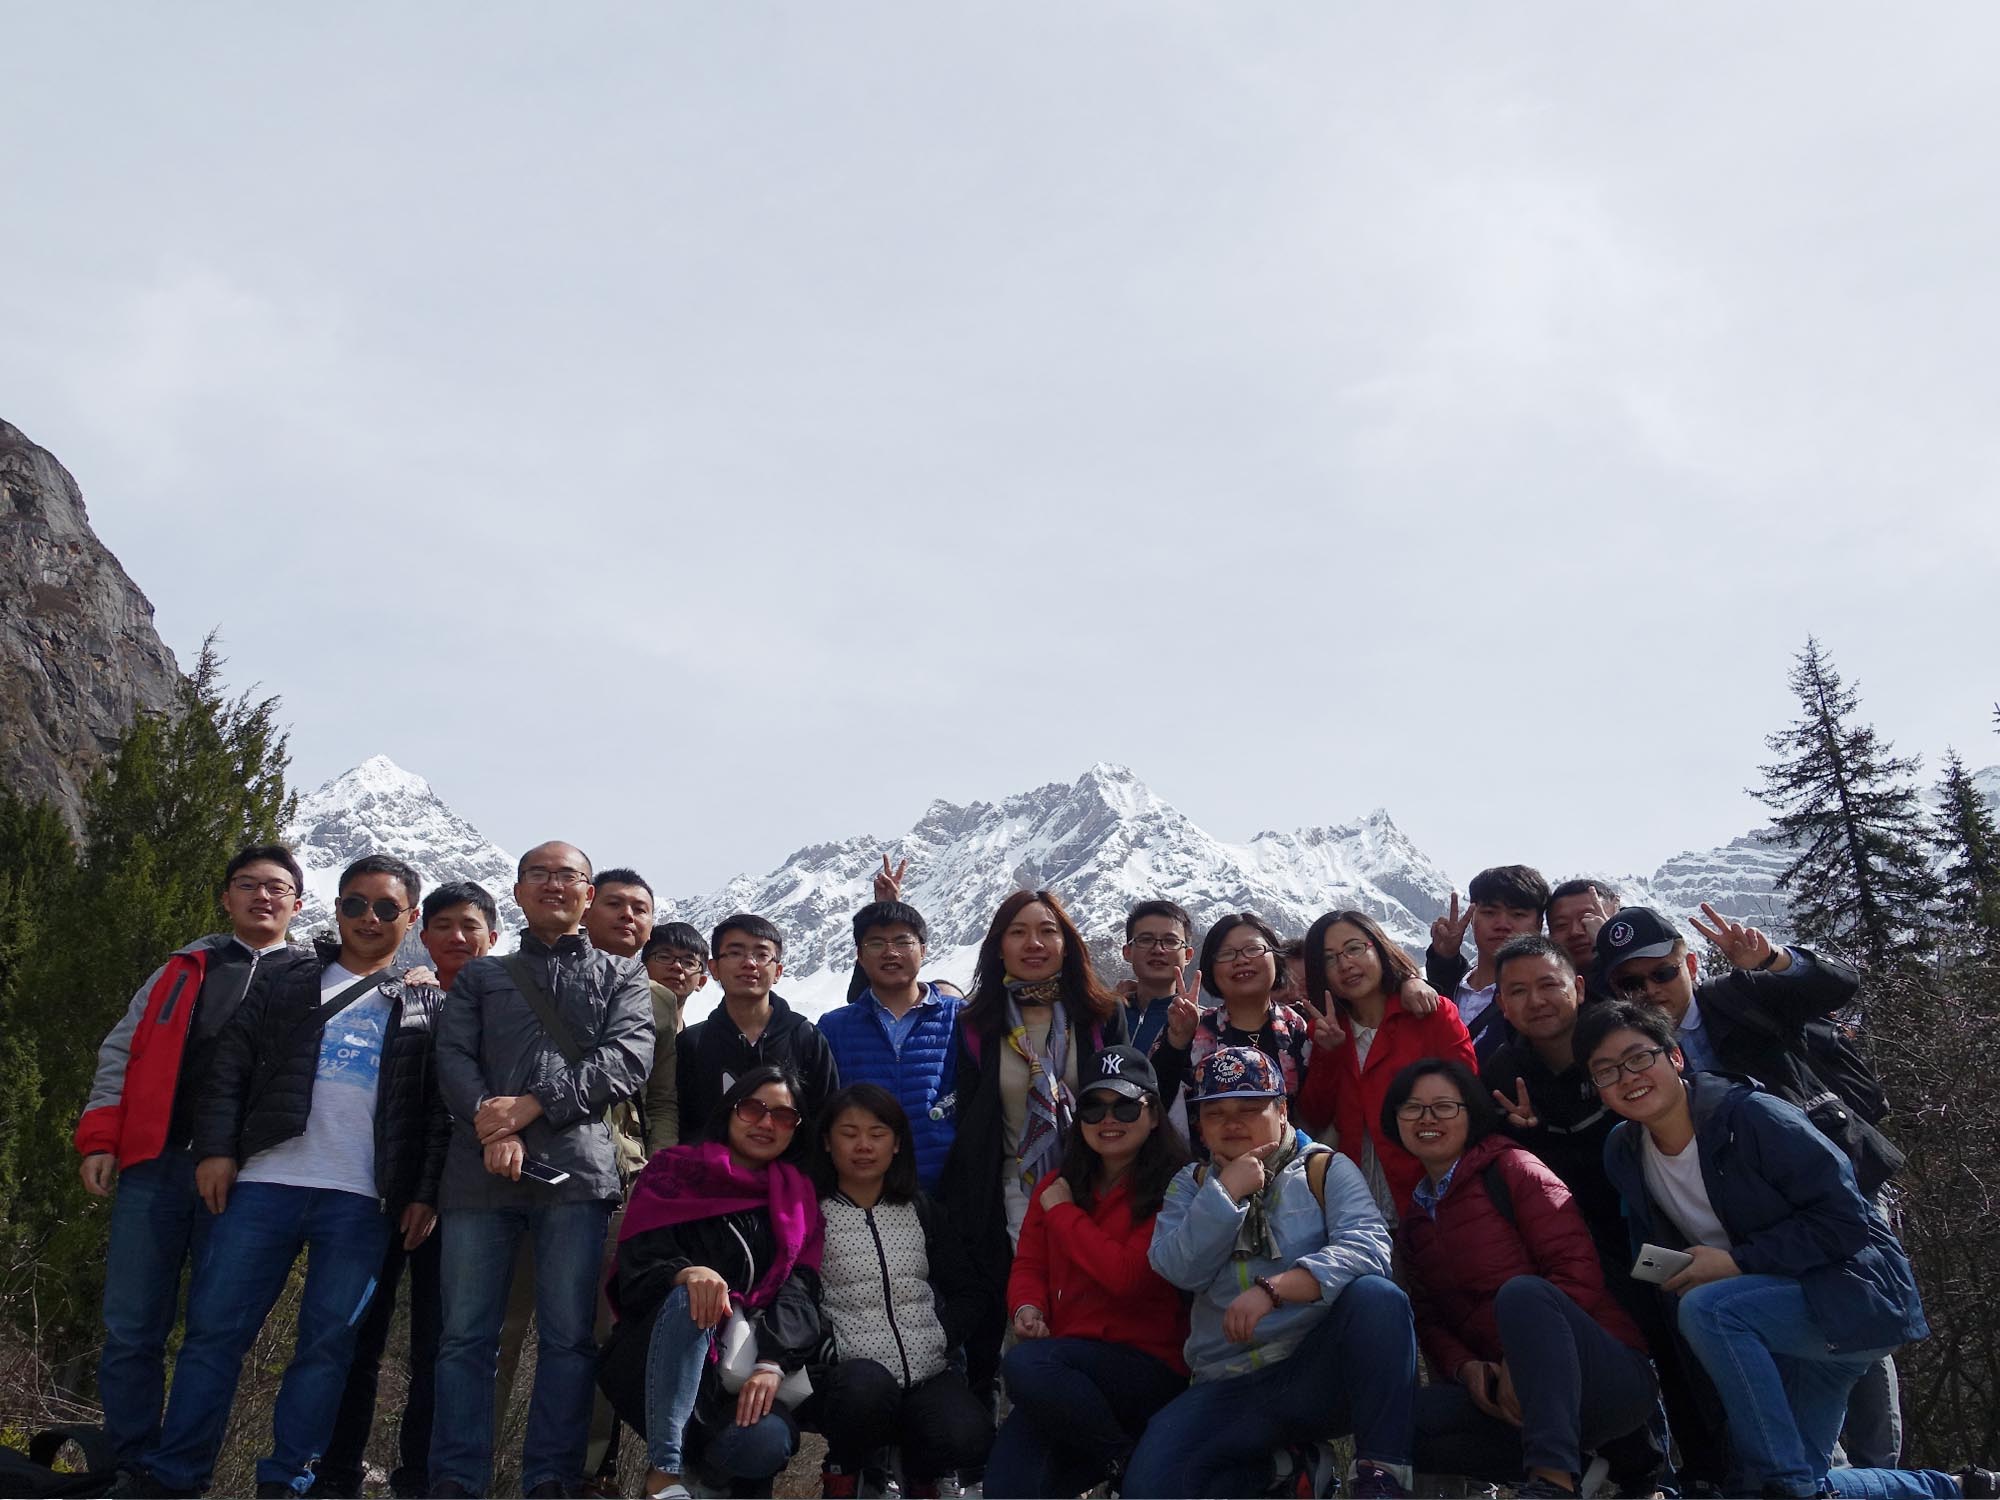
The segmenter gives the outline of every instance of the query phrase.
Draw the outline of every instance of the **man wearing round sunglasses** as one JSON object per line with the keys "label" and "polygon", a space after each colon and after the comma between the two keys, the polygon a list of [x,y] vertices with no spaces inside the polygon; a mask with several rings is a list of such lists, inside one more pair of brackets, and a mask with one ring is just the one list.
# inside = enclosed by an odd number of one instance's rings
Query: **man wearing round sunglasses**
{"label": "man wearing round sunglasses", "polygon": [[161,1433],[139,1464],[168,1493],[201,1493],[209,1484],[244,1358],[303,1250],[309,1256],[295,1346],[273,1413],[273,1448],[256,1466],[257,1494],[286,1495],[309,1485],[332,1434],[362,1315],[372,1297],[392,1232],[413,1250],[433,1231],[444,1145],[431,1047],[444,995],[432,984],[406,984],[395,966],[398,946],[414,925],[421,882],[412,867],[389,855],[366,855],[339,877],[338,937],[264,963],[217,1044],[209,1084],[194,1113],[195,1184],[216,1221],[190,1290],[186,1332]]}

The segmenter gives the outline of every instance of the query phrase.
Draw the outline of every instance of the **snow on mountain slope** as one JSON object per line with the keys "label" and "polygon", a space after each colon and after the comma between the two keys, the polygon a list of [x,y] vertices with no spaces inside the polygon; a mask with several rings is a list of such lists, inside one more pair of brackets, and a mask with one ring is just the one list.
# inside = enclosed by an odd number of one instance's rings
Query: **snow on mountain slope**
{"label": "snow on mountain slope", "polygon": [[[1070,784],[1053,783],[991,803],[934,802],[910,830],[888,841],[864,836],[806,846],[769,874],[738,876],[716,891],[661,902],[661,919],[688,920],[704,931],[729,912],[753,911],[771,918],[786,935],[785,971],[778,988],[804,1012],[815,1015],[844,999],[852,958],[851,915],[869,901],[882,855],[910,862],[903,894],[931,923],[928,973],[966,985],[990,915],[1009,892],[1022,887],[1054,889],[1068,906],[1107,976],[1124,974],[1118,955],[1126,910],[1138,900],[1163,895],[1189,908],[1199,932],[1226,911],[1256,910],[1285,935],[1298,935],[1323,911],[1351,906],[1368,912],[1413,953],[1427,945],[1429,922],[1447,906],[1454,884],[1380,809],[1353,823],[1262,833],[1239,845],[1214,838],[1122,766],[1099,763]],[[500,904],[504,947],[511,947],[522,916],[510,897],[516,860],[443,803],[426,781],[378,755],[303,798],[287,835],[308,875],[300,935],[330,922],[338,872],[353,858],[377,850],[412,862],[429,887],[446,880],[472,879],[486,887]],[[1628,902],[1654,904],[1683,920],[1705,900],[1782,938],[1788,932],[1787,903],[1774,882],[1791,855],[1766,827],[1718,848],[1678,853],[1650,875],[1612,878]],[[1989,799],[2000,807],[2000,766],[1974,777]],[[703,1014],[715,995],[712,984],[694,999],[690,1014]],[[1573,872],[1550,869],[1552,882]]]}
{"label": "snow on mountain slope", "polygon": [[300,799],[294,819],[284,832],[285,841],[294,847],[306,877],[300,915],[293,929],[295,937],[331,925],[340,871],[365,853],[388,853],[409,862],[421,876],[426,892],[447,881],[472,880],[484,887],[498,903],[503,942],[523,924],[521,914],[511,896],[517,862],[446,805],[423,778],[401,769],[386,756],[376,755]]}
{"label": "snow on mountain slope", "polygon": [[910,862],[903,895],[930,923],[932,959],[926,970],[964,983],[992,912],[1014,888],[1048,888],[1058,893],[1109,973],[1118,974],[1125,912],[1137,900],[1164,895],[1188,907],[1199,929],[1229,910],[1256,909],[1284,934],[1298,934],[1325,910],[1350,905],[1374,914],[1399,941],[1421,948],[1431,919],[1446,908],[1450,881],[1379,810],[1357,824],[1261,834],[1243,846],[1218,841],[1120,765],[1098,764],[1072,784],[1053,783],[994,803],[933,803],[910,831],[886,842],[866,836],[802,848],[765,877],[738,877],[718,891],[666,903],[674,916],[704,929],[731,911],[755,911],[772,919],[786,933],[786,975],[778,988],[814,1012],[843,997],[853,954],[850,917],[872,898],[872,879],[883,855]]}

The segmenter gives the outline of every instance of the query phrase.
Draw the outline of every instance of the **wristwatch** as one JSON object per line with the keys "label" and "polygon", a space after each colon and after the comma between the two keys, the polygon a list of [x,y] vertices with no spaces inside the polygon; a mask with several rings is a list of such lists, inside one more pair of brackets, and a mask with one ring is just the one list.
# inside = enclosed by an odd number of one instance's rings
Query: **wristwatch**
{"label": "wristwatch", "polygon": [[1256,1276],[1253,1283],[1265,1293],[1270,1300],[1274,1310],[1282,1308],[1285,1304],[1285,1299],[1273,1279],[1267,1276]]}

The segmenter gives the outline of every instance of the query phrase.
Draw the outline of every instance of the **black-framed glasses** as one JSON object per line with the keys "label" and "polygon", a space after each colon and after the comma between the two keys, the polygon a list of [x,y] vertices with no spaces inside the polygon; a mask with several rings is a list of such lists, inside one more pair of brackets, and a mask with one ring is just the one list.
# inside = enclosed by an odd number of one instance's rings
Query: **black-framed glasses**
{"label": "black-framed glasses", "polygon": [[1600,1090],[1611,1088],[1617,1084],[1622,1073],[1636,1077],[1648,1071],[1659,1058],[1667,1055],[1670,1049],[1662,1047],[1651,1047],[1634,1052],[1622,1058],[1590,1070],[1589,1076],[1593,1086]]}
{"label": "black-framed glasses", "polygon": [[590,877],[585,873],[567,868],[550,868],[539,866],[529,866],[522,872],[521,883],[528,885],[552,885],[562,888],[589,883]]}
{"label": "black-framed glasses", "polygon": [[1124,1097],[1108,1098],[1101,1095],[1091,1095],[1077,1105],[1076,1117],[1082,1124],[1101,1124],[1108,1115],[1118,1123],[1129,1124],[1137,1121],[1144,1110],[1144,1101]]}
{"label": "black-framed glasses", "polygon": [[1258,959],[1275,951],[1270,945],[1260,941],[1253,941],[1237,947],[1221,949],[1215,956],[1218,963],[1229,963],[1241,959]]}
{"label": "black-framed glasses", "polygon": [[356,921],[371,911],[378,920],[384,923],[393,922],[415,908],[402,905],[387,897],[368,899],[357,894],[340,897],[337,907],[340,916]]}
{"label": "black-framed glasses", "polygon": [[667,967],[687,971],[694,971],[702,966],[703,960],[698,956],[684,950],[657,951],[645,961],[649,963],[659,963]]}
{"label": "black-framed glasses", "polygon": [[740,1100],[734,1107],[733,1112],[736,1118],[746,1124],[756,1125],[768,1118],[779,1130],[795,1131],[804,1118],[797,1108],[790,1106],[770,1106],[753,1096]]}
{"label": "black-framed glasses", "polygon": [[1664,988],[1672,984],[1678,976],[1685,972],[1684,966],[1678,963],[1665,963],[1643,974],[1622,976],[1614,980],[1614,987],[1621,995],[1636,996],[1644,994],[1649,988]]}
{"label": "black-framed glasses", "polygon": [[1161,950],[1174,951],[1185,950],[1190,946],[1185,938],[1177,936],[1165,936],[1153,934],[1141,934],[1130,939],[1130,946],[1143,950]]}
{"label": "black-framed glasses", "polygon": [[284,899],[297,895],[297,887],[284,880],[259,880],[253,877],[237,877],[230,882],[230,888],[240,894],[248,895],[267,894],[276,899]]}
{"label": "black-framed glasses", "polygon": [[878,955],[886,951],[893,951],[900,954],[909,954],[918,951],[922,945],[915,936],[906,934],[892,938],[870,937],[860,943],[861,951],[870,955]]}
{"label": "black-framed glasses", "polygon": [[1362,939],[1353,939],[1336,949],[1328,949],[1324,955],[1324,961],[1330,965],[1341,958],[1355,963],[1365,960],[1373,951],[1372,945]]}
{"label": "black-framed glasses", "polygon": [[1441,1122],[1457,1118],[1466,1108],[1462,1101],[1454,1100],[1444,1100],[1427,1103],[1411,1100],[1399,1106],[1396,1117],[1401,1121],[1415,1122],[1428,1118]]}

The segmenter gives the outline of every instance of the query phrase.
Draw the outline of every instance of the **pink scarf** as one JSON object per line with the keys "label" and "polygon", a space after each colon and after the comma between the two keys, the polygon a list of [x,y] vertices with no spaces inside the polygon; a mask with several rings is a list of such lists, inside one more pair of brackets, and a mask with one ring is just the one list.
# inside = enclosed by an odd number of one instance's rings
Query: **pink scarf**
{"label": "pink scarf", "polygon": [[789,1163],[775,1162],[759,1170],[739,1167],[721,1142],[673,1147],[652,1157],[633,1186],[620,1231],[620,1242],[651,1230],[762,1208],[768,1212],[778,1253],[754,1288],[740,1300],[751,1307],[767,1306],[796,1266],[819,1269],[823,1246],[823,1224],[815,1192],[805,1174]]}

